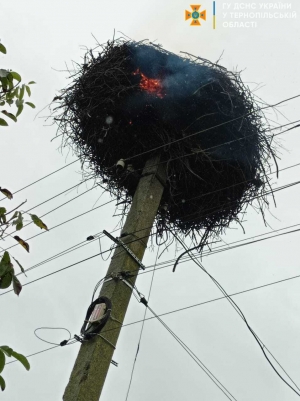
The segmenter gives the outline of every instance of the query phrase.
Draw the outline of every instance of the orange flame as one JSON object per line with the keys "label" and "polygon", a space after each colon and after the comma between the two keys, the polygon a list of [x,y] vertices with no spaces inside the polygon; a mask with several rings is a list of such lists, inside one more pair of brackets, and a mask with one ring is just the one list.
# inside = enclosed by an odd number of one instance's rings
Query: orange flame
{"label": "orange flame", "polygon": [[142,89],[160,98],[164,98],[163,88],[161,80],[157,79],[149,78],[138,69],[132,74],[137,75],[138,73],[141,77],[141,80],[139,85],[141,89]]}

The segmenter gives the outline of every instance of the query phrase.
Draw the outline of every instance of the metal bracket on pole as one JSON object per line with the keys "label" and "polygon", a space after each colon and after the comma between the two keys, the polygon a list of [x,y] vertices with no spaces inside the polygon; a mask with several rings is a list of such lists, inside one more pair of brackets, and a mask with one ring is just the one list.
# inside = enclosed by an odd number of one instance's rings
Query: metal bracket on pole
{"label": "metal bracket on pole", "polygon": [[105,230],[103,230],[103,233],[107,236],[114,242],[118,245],[122,247],[138,264],[143,270],[145,270],[145,266],[144,265],[137,257],[121,240],[114,237],[109,233]]}

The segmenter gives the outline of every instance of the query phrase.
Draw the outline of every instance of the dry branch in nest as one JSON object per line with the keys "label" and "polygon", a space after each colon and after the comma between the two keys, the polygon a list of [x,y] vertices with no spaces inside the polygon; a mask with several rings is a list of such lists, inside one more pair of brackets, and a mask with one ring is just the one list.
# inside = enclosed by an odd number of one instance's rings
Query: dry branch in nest
{"label": "dry branch in nest", "polygon": [[188,235],[201,234],[200,250],[209,237],[220,234],[232,221],[239,221],[239,213],[258,196],[262,212],[266,199],[262,196],[269,182],[266,173],[269,169],[270,157],[275,159],[268,123],[249,89],[242,83],[239,72],[230,72],[220,65],[188,55],[182,57],[166,51],[159,46],[150,43],[127,41],[119,38],[100,47],[98,55],[91,51],[87,52],[84,64],[79,66],[71,84],[61,92],[55,112],[55,120],[63,137],[63,146],[72,146],[83,163],[88,162],[90,168],[99,179],[99,183],[112,194],[123,200],[123,213],[127,211],[135,191],[146,160],[159,152],[166,165],[168,179],[156,220],[158,236],[173,230]]}

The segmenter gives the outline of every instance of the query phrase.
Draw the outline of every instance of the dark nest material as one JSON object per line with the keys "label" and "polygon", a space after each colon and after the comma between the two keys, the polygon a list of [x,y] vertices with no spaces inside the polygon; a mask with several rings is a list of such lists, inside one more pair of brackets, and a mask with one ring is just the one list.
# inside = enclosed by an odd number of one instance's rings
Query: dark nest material
{"label": "dark nest material", "polygon": [[165,51],[160,46],[145,42],[136,42],[118,39],[87,52],[83,63],[74,75],[72,83],[54,99],[60,104],[54,109],[59,132],[63,134],[63,146],[71,145],[83,163],[87,163],[101,186],[120,199],[124,215],[131,202],[146,160],[159,153],[167,169],[167,183],[156,220],[157,235],[174,231],[196,238],[195,234],[201,234],[200,250],[210,237],[220,234],[232,221],[239,221],[239,212],[256,198],[263,214],[263,207],[267,202],[264,193],[269,184],[267,174],[270,169],[270,157],[275,159],[269,125],[249,88],[244,85],[238,72],[230,72],[220,65],[184,53],[184,57]]}

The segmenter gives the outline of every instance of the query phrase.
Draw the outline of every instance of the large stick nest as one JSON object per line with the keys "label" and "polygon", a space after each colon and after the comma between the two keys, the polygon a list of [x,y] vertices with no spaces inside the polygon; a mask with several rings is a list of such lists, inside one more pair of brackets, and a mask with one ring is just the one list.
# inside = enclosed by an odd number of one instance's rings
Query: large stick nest
{"label": "large stick nest", "polygon": [[[63,146],[71,145],[83,162],[88,162],[90,168],[100,184],[112,194],[123,200],[123,213],[127,211],[135,191],[146,160],[160,153],[162,162],[166,162],[167,182],[156,221],[159,234],[173,230],[192,235],[201,232],[203,244],[211,234],[218,234],[233,221],[239,221],[239,212],[257,197],[262,211],[265,200],[263,196],[268,180],[266,173],[269,168],[269,159],[275,156],[271,146],[272,137],[269,133],[269,125],[249,88],[244,85],[238,72],[230,72],[218,64],[188,55],[181,57],[164,50],[159,46],[149,43],[128,41],[119,39],[98,47],[95,51],[88,51],[82,64],[73,76],[72,83],[55,99],[60,103],[55,109],[55,120],[63,137]],[[124,163],[117,164],[120,159],[124,159]]]}

